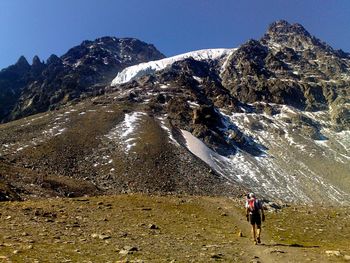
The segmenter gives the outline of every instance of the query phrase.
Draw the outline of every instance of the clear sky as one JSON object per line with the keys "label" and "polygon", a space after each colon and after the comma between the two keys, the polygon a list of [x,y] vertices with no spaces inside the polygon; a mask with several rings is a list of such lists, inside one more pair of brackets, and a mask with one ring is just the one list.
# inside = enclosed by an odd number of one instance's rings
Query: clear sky
{"label": "clear sky", "polygon": [[0,0],[0,68],[15,63],[19,56],[24,55],[30,62],[35,54],[45,61],[50,54],[62,55],[70,48],[87,39],[92,40],[101,36],[134,37],[153,44],[162,52],[168,56],[204,48],[235,47],[252,38],[256,39],[261,37],[270,23],[278,19],[301,23],[310,33],[325,41],[335,48],[350,52],[350,0],[236,0],[84,0]]}

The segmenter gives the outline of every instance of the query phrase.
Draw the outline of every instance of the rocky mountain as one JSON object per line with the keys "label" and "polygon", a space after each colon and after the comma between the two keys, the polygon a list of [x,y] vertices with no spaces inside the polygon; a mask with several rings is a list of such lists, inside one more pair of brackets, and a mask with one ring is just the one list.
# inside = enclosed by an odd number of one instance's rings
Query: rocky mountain
{"label": "rocky mountain", "polygon": [[[117,71],[111,84],[100,85],[100,96],[82,99],[59,109],[0,125],[0,154],[1,176],[8,193],[16,193],[20,196],[67,195],[71,196],[96,193],[142,192],[153,193],[180,193],[222,195],[239,195],[246,191],[255,191],[267,199],[284,202],[350,204],[350,102],[350,56],[345,52],[333,49],[307,32],[301,25],[278,21],[270,25],[265,35],[259,40],[250,40],[237,48],[200,50],[172,57],[135,65]],[[62,56],[62,64],[73,68],[81,62]]]}
{"label": "rocky mountain", "polygon": [[2,122],[16,119],[33,114],[54,109],[72,100],[79,100],[85,97],[99,94],[103,91],[103,87],[111,81],[116,73],[129,66],[152,60],[159,59],[165,57],[154,46],[132,38],[124,38],[120,39],[112,37],[104,37],[91,41],[85,41],[70,50],[62,56],[51,55],[45,63],[35,56],[31,65],[27,62],[25,58],[21,57],[16,64],[0,71],[0,119]]}

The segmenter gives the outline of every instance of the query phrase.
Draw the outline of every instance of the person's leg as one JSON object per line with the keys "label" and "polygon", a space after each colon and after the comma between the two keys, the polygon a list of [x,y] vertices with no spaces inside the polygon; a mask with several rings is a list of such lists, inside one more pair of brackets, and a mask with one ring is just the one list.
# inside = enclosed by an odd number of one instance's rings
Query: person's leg
{"label": "person's leg", "polygon": [[255,224],[252,224],[252,234],[255,245],[256,243],[256,235]]}
{"label": "person's leg", "polygon": [[256,219],[257,231],[257,239],[258,243],[261,243],[260,239],[261,231],[261,217],[259,214]]}
{"label": "person's leg", "polygon": [[257,239],[258,243],[262,242],[260,241],[261,231],[261,225],[257,225]]}

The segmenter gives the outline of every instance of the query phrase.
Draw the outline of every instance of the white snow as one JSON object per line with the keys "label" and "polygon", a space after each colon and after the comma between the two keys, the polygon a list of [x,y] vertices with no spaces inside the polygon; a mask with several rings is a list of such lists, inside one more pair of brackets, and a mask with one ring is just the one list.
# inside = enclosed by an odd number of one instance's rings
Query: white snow
{"label": "white snow", "polygon": [[155,72],[163,69],[177,61],[180,61],[191,57],[196,60],[200,61],[207,60],[216,60],[224,57],[228,55],[233,49],[203,49],[205,50],[200,50],[186,53],[171,57],[155,61],[153,61],[132,66],[125,69],[117,75],[115,79],[112,81],[111,85],[113,86],[124,83],[128,82],[136,78],[150,74],[154,74]]}
{"label": "white snow", "polygon": [[120,123],[108,133],[105,137],[112,141],[120,141],[120,144],[123,145],[126,152],[129,152],[132,147],[136,145],[135,140],[137,139],[135,136],[135,130],[139,127],[142,116],[146,115],[146,113],[140,112],[132,112],[134,113],[129,113],[125,114],[125,116],[124,121]]}
{"label": "white snow", "polygon": [[[310,153],[313,155],[328,157],[344,164],[348,163],[347,147],[350,143],[350,132],[334,133],[329,133],[322,130],[326,137],[337,138],[337,142],[332,142],[344,150],[342,154],[329,148],[328,141],[316,141],[291,131],[290,124],[283,121],[283,117],[298,114],[305,114],[305,112],[300,111],[292,107],[273,105],[279,108],[280,114],[271,116],[266,114],[248,113],[232,113],[228,115],[224,114],[224,110],[219,110],[223,116],[225,126],[224,130],[238,129],[246,136],[250,136],[254,141],[266,146],[268,150],[262,148],[261,150],[267,153],[256,156],[252,156],[243,150],[238,148],[236,153],[229,156],[214,155],[214,161],[218,168],[215,170],[225,177],[234,181],[239,181],[241,184],[250,188],[257,193],[262,192],[265,194],[290,201],[308,202],[317,198],[321,198],[322,194],[317,197],[309,195],[313,188],[316,193],[325,193],[331,199],[338,203],[348,203],[343,201],[343,197],[349,195],[343,192],[334,185],[327,182],[321,175],[314,172],[311,165],[302,157]],[[321,111],[314,113],[307,113],[308,116],[316,122],[322,123],[325,113]],[[258,121],[264,126],[264,130],[255,131],[250,129],[248,121]],[[294,162],[299,169],[294,169],[288,164]],[[282,134],[276,135],[274,130],[284,131]]]}
{"label": "white snow", "polygon": [[214,157],[219,155],[213,151],[209,148],[199,139],[194,136],[189,132],[184,130],[181,130],[182,134],[186,141],[186,145],[187,149],[206,163],[211,167],[216,170],[218,170],[218,168],[214,161]]}
{"label": "white snow", "polygon": [[197,76],[193,76],[193,80],[194,78],[197,82],[202,83],[203,82],[202,78],[201,78]]}
{"label": "white snow", "polygon": [[187,102],[190,106],[192,108],[198,108],[200,105],[198,103],[191,101],[187,101]]}
{"label": "white snow", "polygon": [[224,62],[221,67],[221,72],[219,73],[223,73],[223,72],[227,66],[228,62],[229,61],[232,54],[237,50],[239,49],[237,48],[233,48],[235,49],[231,49],[231,51],[227,54],[225,59]]}
{"label": "white snow", "polygon": [[138,119],[143,115],[145,115],[145,113],[137,112],[135,112],[131,114],[126,114],[125,117],[123,125],[123,132],[121,135],[122,138],[125,138],[129,136],[134,130],[136,126],[137,125],[135,125]]}
{"label": "white snow", "polygon": [[169,137],[170,141],[171,142],[178,146],[179,146],[179,144],[175,139],[172,134],[171,130],[167,127],[165,123],[165,118],[166,120],[167,115],[162,116],[164,117],[158,117],[159,122],[160,120],[160,125],[162,129],[166,131]]}

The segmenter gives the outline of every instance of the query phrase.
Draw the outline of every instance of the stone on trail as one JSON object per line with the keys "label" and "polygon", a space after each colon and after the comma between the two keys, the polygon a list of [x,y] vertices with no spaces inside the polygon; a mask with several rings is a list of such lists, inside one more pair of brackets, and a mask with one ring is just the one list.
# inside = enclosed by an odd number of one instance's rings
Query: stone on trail
{"label": "stone on trail", "polygon": [[282,250],[276,249],[267,249],[263,252],[265,252],[265,254],[282,254],[287,252]]}
{"label": "stone on trail", "polygon": [[123,255],[132,254],[135,252],[139,251],[139,249],[137,247],[133,246],[124,246],[122,250],[119,251],[119,254]]}
{"label": "stone on trail", "polygon": [[324,252],[329,256],[341,256],[341,252],[337,250],[329,250]]}
{"label": "stone on trail", "polygon": [[350,261],[350,255],[344,255],[344,260],[346,261]]}
{"label": "stone on trail", "polygon": [[112,238],[111,237],[111,236],[103,234],[101,234],[97,237],[99,237],[99,239],[104,240]]}
{"label": "stone on trail", "polygon": [[214,259],[222,259],[223,258],[223,254],[221,253],[213,253],[212,255],[211,253],[211,258]]}
{"label": "stone on trail", "polygon": [[156,225],[154,224],[150,224],[148,225],[149,229],[158,229],[160,228]]}
{"label": "stone on trail", "polygon": [[274,253],[280,254],[285,253],[286,253],[286,252],[282,250],[275,249],[270,251],[271,254]]}

